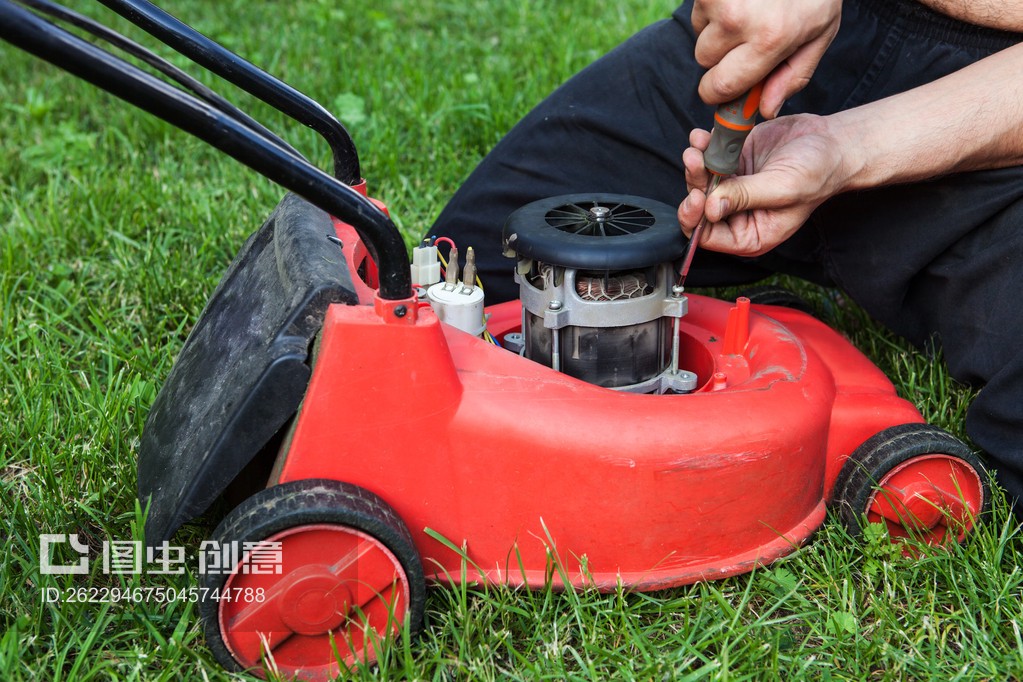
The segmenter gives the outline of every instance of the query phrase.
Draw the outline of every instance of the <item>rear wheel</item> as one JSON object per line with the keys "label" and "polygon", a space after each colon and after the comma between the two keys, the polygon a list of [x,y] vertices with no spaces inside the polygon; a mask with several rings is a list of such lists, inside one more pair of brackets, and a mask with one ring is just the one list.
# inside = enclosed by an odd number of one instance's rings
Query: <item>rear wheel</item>
{"label": "rear wheel", "polygon": [[969,447],[943,430],[927,424],[905,424],[885,429],[862,444],[845,462],[835,483],[833,503],[850,534],[861,534],[865,523],[884,523],[892,539],[913,537],[929,544],[940,544],[950,541],[961,541],[973,528],[989,504],[990,494],[985,467]]}
{"label": "rear wheel", "polygon": [[380,641],[396,633],[406,622],[414,632],[421,623],[426,593],[421,561],[405,525],[389,505],[370,492],[353,485],[330,480],[302,480],[283,484],[256,493],[229,514],[213,533],[214,571],[207,553],[203,578],[206,595],[202,607],[207,644],[225,668],[259,673],[264,665],[286,676],[310,680],[332,680],[343,667],[375,661]]}

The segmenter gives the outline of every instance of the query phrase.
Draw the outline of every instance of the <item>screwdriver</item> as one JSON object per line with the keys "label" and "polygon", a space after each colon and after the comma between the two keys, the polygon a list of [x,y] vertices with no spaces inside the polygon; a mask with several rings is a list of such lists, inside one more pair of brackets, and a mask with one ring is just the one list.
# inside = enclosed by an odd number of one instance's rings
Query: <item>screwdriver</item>
{"label": "screwdriver", "polygon": [[[756,122],[763,84],[759,83],[746,93],[733,101],[719,105],[715,113],[709,146],[704,154],[705,167],[711,176],[705,191],[705,197],[709,197],[723,177],[736,173],[739,165],[739,158],[745,141]],[[678,287],[682,287],[689,272],[696,249],[708,220],[705,214],[693,232],[680,271]]]}

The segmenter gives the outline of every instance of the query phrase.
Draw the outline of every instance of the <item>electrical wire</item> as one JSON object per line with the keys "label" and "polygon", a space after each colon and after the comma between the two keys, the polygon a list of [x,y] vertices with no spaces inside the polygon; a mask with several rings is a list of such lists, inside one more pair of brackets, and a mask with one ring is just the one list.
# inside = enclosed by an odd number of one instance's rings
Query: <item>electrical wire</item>
{"label": "electrical wire", "polygon": [[443,242],[448,244],[450,249],[457,251],[457,247],[452,239],[447,237],[432,237],[434,247],[438,244]]}

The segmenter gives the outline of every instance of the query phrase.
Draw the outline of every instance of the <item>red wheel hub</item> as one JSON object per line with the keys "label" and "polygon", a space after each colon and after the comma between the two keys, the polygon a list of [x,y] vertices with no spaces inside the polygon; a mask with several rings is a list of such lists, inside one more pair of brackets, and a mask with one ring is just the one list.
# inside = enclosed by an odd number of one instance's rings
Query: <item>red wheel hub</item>
{"label": "red wheel hub", "polygon": [[281,619],[295,634],[308,635],[317,635],[336,629],[348,618],[352,595],[342,579],[334,574],[324,565],[312,565],[297,569],[292,575],[293,581],[283,587],[283,593],[278,600],[278,606]]}
{"label": "red wheel hub", "polygon": [[931,454],[914,457],[897,466],[882,478],[867,504],[867,518],[870,523],[882,522],[886,524],[891,537],[916,537],[930,544],[941,544],[951,537],[961,540],[973,525],[976,515],[981,511],[984,501],[983,484],[977,471],[962,459],[942,454]]}
{"label": "red wheel hub", "polygon": [[384,544],[357,529],[331,524],[295,526],[265,539],[262,548],[274,547],[265,543],[280,543],[280,563],[261,563],[248,552],[225,583],[219,606],[219,620],[222,639],[235,658],[246,668],[259,668],[264,652],[280,672],[310,680],[331,680],[340,670],[338,659],[347,665],[375,660],[374,639],[386,637],[396,631],[404,619],[409,601],[409,586],[400,562]]}

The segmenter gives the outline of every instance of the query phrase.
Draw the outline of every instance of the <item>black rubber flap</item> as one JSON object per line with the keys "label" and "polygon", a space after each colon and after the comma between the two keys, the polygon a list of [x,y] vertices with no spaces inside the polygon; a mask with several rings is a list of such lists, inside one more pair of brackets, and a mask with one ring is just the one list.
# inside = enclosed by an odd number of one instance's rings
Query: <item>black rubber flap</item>
{"label": "black rubber flap", "polygon": [[203,513],[225,488],[296,411],[304,395],[311,373],[308,356],[312,339],[321,328],[327,308],[332,303],[356,304],[357,298],[339,246],[326,238],[334,233],[329,215],[294,195],[287,195],[262,227],[249,238],[216,289],[178,357],[148,416],[142,439],[138,467],[138,493],[143,504],[152,501],[146,527],[146,542],[152,546],[170,538],[180,525]]}
{"label": "black rubber flap", "polygon": [[556,196],[530,203],[511,214],[504,227],[503,240],[506,252],[551,264],[587,270],[611,271],[648,267],[677,259],[684,253],[686,242],[679,225],[675,209],[655,200],[629,195],[591,193]]}

